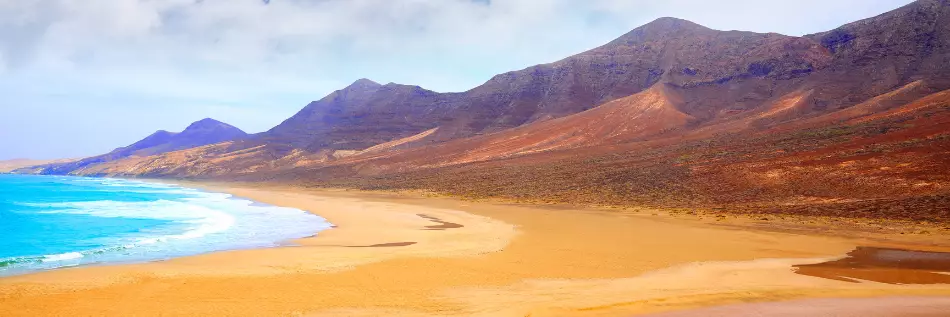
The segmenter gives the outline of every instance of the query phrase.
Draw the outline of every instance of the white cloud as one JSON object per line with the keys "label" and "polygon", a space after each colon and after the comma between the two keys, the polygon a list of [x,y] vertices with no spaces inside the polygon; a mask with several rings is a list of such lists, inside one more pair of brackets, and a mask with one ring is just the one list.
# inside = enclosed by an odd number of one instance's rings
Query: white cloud
{"label": "white cloud", "polygon": [[[353,78],[377,76],[406,79],[415,67],[455,76],[448,67],[470,62],[496,70],[498,64],[525,66],[555,59],[598,45],[658,16],[679,16],[717,27],[793,33],[797,30],[818,31],[813,22],[834,19],[857,18],[889,9],[907,1],[825,1],[807,0],[784,4],[749,0],[715,1],[682,0],[666,1],[600,0],[502,0],[484,1],[462,0],[273,0],[267,4],[260,0],[0,0],[0,44],[7,74],[23,71],[53,71],[131,76],[130,72],[170,72],[187,82],[188,75],[201,72],[209,76],[239,72],[250,74],[291,74],[300,79],[302,72],[325,81],[346,82]],[[485,77],[462,80],[466,86],[442,87],[440,81],[425,83],[440,89],[466,89]],[[375,68],[391,69],[376,74]],[[399,64],[411,65],[404,70]]]}

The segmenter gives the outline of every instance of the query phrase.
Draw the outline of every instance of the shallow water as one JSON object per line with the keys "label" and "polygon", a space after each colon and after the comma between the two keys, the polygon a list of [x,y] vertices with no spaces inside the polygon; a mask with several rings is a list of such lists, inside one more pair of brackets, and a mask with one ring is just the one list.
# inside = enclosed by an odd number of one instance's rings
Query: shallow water
{"label": "shallow water", "polygon": [[0,276],[63,267],[99,263],[142,262],[223,250],[277,246],[283,241],[310,236],[319,231],[330,228],[330,224],[322,218],[298,209],[271,206],[233,197],[229,194],[213,193],[173,185],[114,179],[52,176],[0,175],[0,248]]}
{"label": "shallow water", "polygon": [[796,266],[796,273],[805,275],[850,282],[858,282],[862,280],[893,284],[950,284],[950,253],[898,249],[867,247],[858,247],[841,259],[822,263]]}

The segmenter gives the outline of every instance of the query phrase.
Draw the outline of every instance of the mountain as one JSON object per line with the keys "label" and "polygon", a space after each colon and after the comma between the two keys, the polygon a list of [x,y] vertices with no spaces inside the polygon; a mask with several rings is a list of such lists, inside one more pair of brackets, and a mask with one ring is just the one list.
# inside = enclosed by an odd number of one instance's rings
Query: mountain
{"label": "mountain", "polygon": [[146,156],[168,152],[243,138],[247,136],[245,132],[237,128],[222,122],[210,118],[206,118],[192,123],[181,132],[177,133],[160,130],[145,138],[128,146],[116,149],[108,154],[115,157]]}
{"label": "mountain", "polygon": [[139,141],[127,146],[118,148],[108,153],[71,162],[49,164],[37,166],[37,170],[45,174],[74,174],[92,165],[105,163],[131,157],[143,157],[228,141],[241,139],[248,136],[245,132],[237,128],[222,122],[210,118],[206,118],[192,123],[181,132],[177,133],[160,130]]}
{"label": "mountain", "polygon": [[546,201],[654,205],[679,207],[714,206],[742,211],[859,216],[882,215],[887,217],[950,218],[939,210],[950,210],[950,136],[950,0],[919,0],[893,11],[825,32],[798,37],[771,33],[714,30],[682,19],[661,18],[635,29],[606,44],[559,61],[501,74],[468,91],[444,94],[409,85],[379,84],[364,78],[313,103],[269,131],[240,140],[184,150],[89,164],[80,174],[288,181],[318,185],[369,188],[423,189],[481,197],[503,197]]}
{"label": "mountain", "polygon": [[949,85],[942,75],[948,70],[945,1],[918,1],[882,16],[849,24],[828,32],[800,37],[737,31],[718,31],[681,19],[661,18],[637,28],[602,46],[555,62],[497,75],[482,85],[461,93],[438,93],[415,86],[392,84],[383,85],[364,79],[309,105],[292,117],[265,134],[265,143],[289,145],[284,149],[301,148],[314,152],[321,150],[361,150],[377,144],[411,136],[438,127],[438,131],[415,143],[426,144],[490,133],[574,114],[648,89],[658,83],[666,84],[684,99],[677,108],[700,123],[753,111],[787,94],[814,89],[813,97],[800,107],[800,115],[811,115],[849,106],[921,78],[930,77],[934,86],[943,87]]}
{"label": "mountain", "polygon": [[818,43],[805,39],[780,35],[733,31],[725,32],[712,30],[688,21],[671,18],[662,18],[640,27],[601,47],[555,62],[497,75],[482,85],[462,93],[437,93],[415,86],[392,84],[382,85],[363,79],[310,104],[292,117],[263,135],[269,144],[284,144],[313,151],[324,149],[343,150],[361,150],[377,144],[409,136],[438,127],[438,131],[424,140],[436,142],[499,131],[531,123],[544,121],[580,112],[610,101],[644,91],[662,80],[686,89],[703,90],[704,86],[743,80],[759,80],[743,84],[742,89],[716,99],[696,98],[682,110],[701,120],[708,120],[725,101],[740,100],[732,108],[751,108],[770,96],[771,81],[800,77],[827,64],[831,56]]}
{"label": "mountain", "polygon": [[360,79],[347,87],[309,104],[296,114],[270,130],[261,134],[260,139],[269,144],[285,144],[291,147],[315,151],[323,149],[344,150],[354,150],[367,148],[378,144],[433,128],[446,113],[444,105],[449,98],[445,95],[430,91],[417,86],[393,84],[381,85],[367,79]]}

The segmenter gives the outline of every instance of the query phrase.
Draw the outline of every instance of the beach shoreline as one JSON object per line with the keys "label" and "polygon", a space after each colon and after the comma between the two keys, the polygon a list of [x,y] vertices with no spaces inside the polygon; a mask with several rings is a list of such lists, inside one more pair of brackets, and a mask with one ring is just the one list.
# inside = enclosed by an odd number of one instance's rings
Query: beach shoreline
{"label": "beach shoreline", "polygon": [[0,218],[7,238],[0,246],[0,277],[20,275],[69,268],[145,263],[223,251],[273,247],[300,238],[314,235],[332,226],[321,217],[298,209],[262,204],[228,194],[183,187],[166,183],[124,179],[37,175],[17,175],[0,179],[4,186],[17,189],[0,194]]}
{"label": "beach shoreline", "polygon": [[0,279],[0,310],[6,315],[171,315],[182,316],[219,315],[249,316],[270,315],[312,316],[360,315],[533,316],[609,316],[659,312],[725,304],[811,298],[935,295],[950,296],[950,284],[908,285],[845,282],[794,274],[791,266],[819,263],[839,258],[858,246],[907,247],[948,250],[946,235],[903,235],[884,240],[861,234],[851,238],[760,230],[738,220],[720,224],[643,213],[504,204],[401,194],[252,184],[163,181],[204,190],[227,193],[266,204],[296,208],[317,214],[335,226],[314,237],[294,240],[295,246],[218,252],[149,263],[71,268]]}

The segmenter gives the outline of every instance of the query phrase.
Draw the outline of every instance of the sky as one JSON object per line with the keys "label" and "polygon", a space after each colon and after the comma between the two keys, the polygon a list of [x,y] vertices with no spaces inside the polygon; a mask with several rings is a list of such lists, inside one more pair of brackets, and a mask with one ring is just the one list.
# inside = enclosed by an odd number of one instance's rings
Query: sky
{"label": "sky", "polygon": [[15,158],[42,159],[84,157],[103,153],[138,140],[157,130],[179,131],[192,122],[209,116],[253,133],[264,131],[280,123],[309,103],[360,78],[414,85],[441,92],[464,91],[481,84],[494,75],[560,59],[600,45],[656,18],[667,16],[683,18],[712,28],[800,35],[824,31],[855,20],[870,17],[907,4],[910,0],[799,0],[793,1],[717,0],[285,0],[0,0],[0,160]]}

